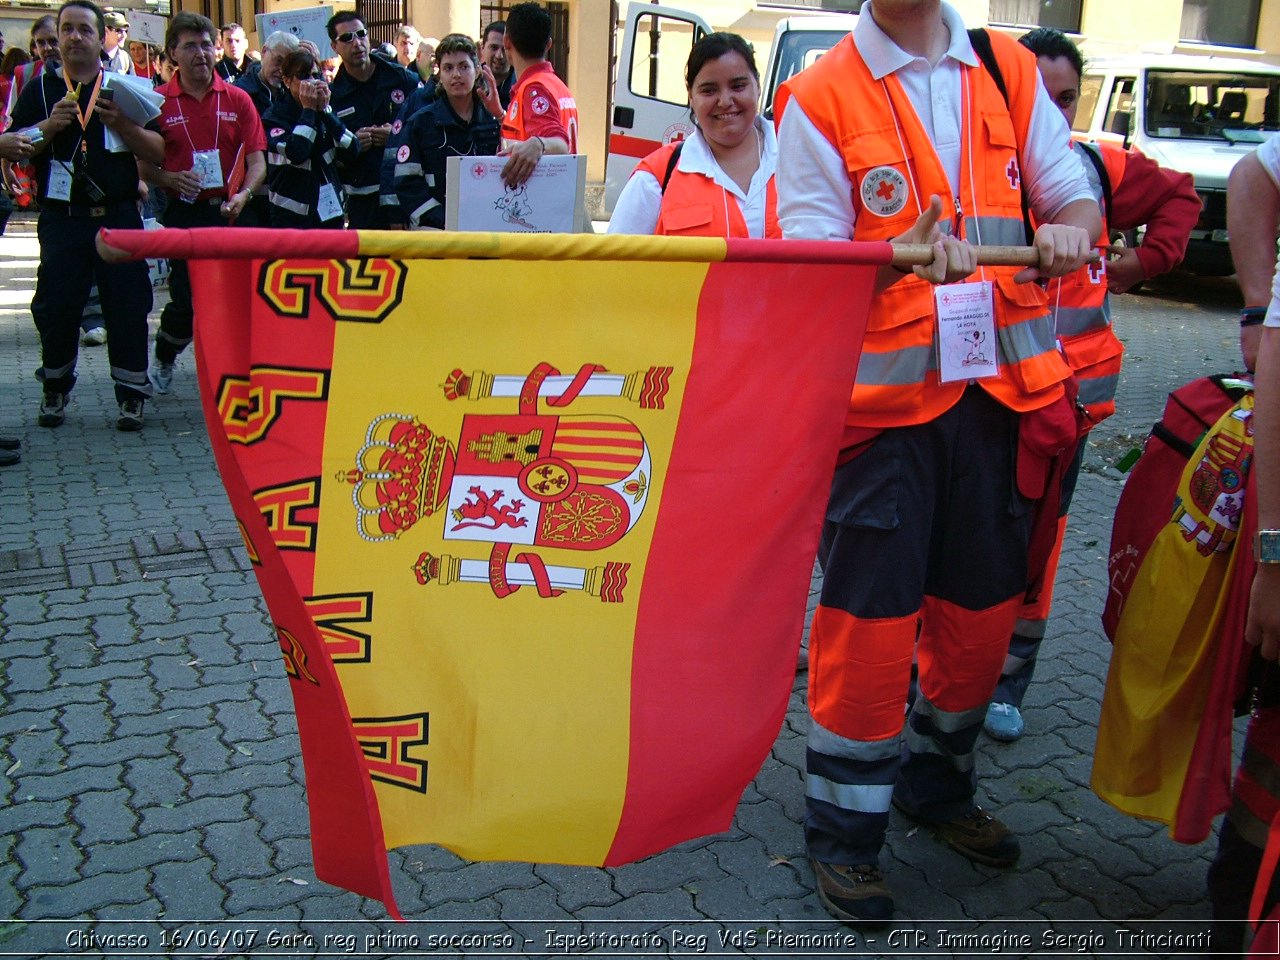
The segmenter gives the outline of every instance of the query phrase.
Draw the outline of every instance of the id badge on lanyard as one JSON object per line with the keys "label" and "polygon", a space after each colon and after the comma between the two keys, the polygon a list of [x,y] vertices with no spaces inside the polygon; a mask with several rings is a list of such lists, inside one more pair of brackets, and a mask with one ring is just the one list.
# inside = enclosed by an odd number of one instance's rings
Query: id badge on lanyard
{"label": "id badge on lanyard", "polygon": [[215,150],[193,151],[193,171],[200,179],[201,189],[216,189],[224,186],[220,152]]}
{"label": "id badge on lanyard", "polygon": [[72,173],[63,162],[55,158],[51,158],[46,196],[47,199],[70,203],[72,184]]}
{"label": "id badge on lanyard", "polygon": [[934,291],[937,324],[939,381],[943,383],[984,379],[999,376],[998,354],[992,285],[988,280],[937,286]]}
{"label": "id badge on lanyard", "polygon": [[325,182],[320,186],[317,204],[317,212],[319,219],[323,222],[335,219],[340,219],[343,215],[343,208],[336,190],[332,184]]}

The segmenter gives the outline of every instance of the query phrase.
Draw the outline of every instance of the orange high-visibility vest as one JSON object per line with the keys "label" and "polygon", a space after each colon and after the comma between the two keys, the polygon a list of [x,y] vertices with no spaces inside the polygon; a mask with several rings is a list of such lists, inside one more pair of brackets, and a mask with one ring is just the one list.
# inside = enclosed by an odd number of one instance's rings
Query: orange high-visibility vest
{"label": "orange high-visibility vest", "polygon": [[[748,238],[749,231],[737,198],[709,177],[702,174],[682,171],[677,164],[664,186],[659,218],[654,230],[655,235],[698,236]],[[678,143],[674,142],[661,147],[637,163],[636,170],[643,170],[650,174],[662,185]],[[777,219],[775,178],[771,175],[766,186],[765,237],[781,238]]]}
{"label": "orange high-visibility vest", "polygon": [[[842,153],[853,188],[854,240],[887,240],[909,229],[935,193],[942,198],[945,211],[963,210],[963,237],[974,243],[1017,246],[1026,243],[1021,204],[1019,149],[1026,139],[1039,78],[1034,55],[1009,38],[991,32],[992,47],[1010,95],[1008,104],[984,67],[962,67],[970,101],[963,120],[960,193],[956,196],[933,146],[899,80],[893,75],[875,81],[849,35],[812,67],[785,81],[776,97],[779,118],[793,96],[813,124]],[[866,337],[846,421],[851,427],[882,428],[929,422],[957,403],[967,384],[963,382],[938,382],[934,286],[911,275],[900,280],[873,299]],[[998,402],[1020,413],[1042,408],[1059,399],[1071,372],[1057,348],[1045,294],[1035,283],[1015,284],[1016,268],[986,268],[982,271],[993,286],[1000,366],[999,376],[978,381]]]}
{"label": "orange high-visibility vest", "polygon": [[1124,348],[1112,329],[1105,265],[1109,210],[1105,209],[1105,196],[1114,194],[1124,175],[1127,164],[1125,150],[1112,144],[1073,142],[1075,149],[1089,152],[1100,160],[1110,182],[1110,191],[1105,189],[1094,162],[1087,157],[1082,158],[1090,189],[1098,200],[1103,219],[1103,228],[1099,243],[1102,260],[1064,277],[1052,279],[1047,288],[1048,300],[1055,319],[1056,332],[1063,351],[1078,380],[1079,400],[1084,406],[1091,423],[1095,425],[1115,413],[1115,396]]}
{"label": "orange high-visibility vest", "polygon": [[501,132],[502,139],[517,142],[529,139],[523,114],[523,98],[526,87],[532,84],[538,84],[546,88],[547,94],[555,100],[568,138],[569,154],[577,154],[578,110],[572,93],[564,82],[550,69],[540,70],[529,67],[519,79],[512,91],[508,107],[502,119]]}

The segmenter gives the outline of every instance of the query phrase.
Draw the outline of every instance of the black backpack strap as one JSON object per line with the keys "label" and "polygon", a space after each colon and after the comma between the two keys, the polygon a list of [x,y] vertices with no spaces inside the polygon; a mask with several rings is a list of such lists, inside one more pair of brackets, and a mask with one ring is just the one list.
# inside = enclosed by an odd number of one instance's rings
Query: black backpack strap
{"label": "black backpack strap", "polygon": [[664,194],[670,180],[676,168],[685,140],[681,140],[676,143],[674,148],[671,153],[661,184],[661,192]]}
{"label": "black backpack strap", "polygon": [[984,28],[974,28],[967,31],[972,46],[980,61],[992,78],[1005,101],[1007,108],[1009,105],[1009,97],[1007,87],[1002,72],[994,54],[989,35]]}
{"label": "black backpack strap", "polygon": [[1083,154],[1091,162],[1097,173],[1102,187],[1104,216],[1109,218],[1112,210],[1112,185],[1105,165],[1100,154],[1093,145],[1081,142],[1080,146]]}
{"label": "black backpack strap", "polygon": [[[1006,83],[994,52],[988,32],[982,28],[974,28],[967,31],[970,41],[975,53],[995,84],[1005,102],[1007,110],[1009,107],[1009,95]],[[1020,180],[1021,203],[1025,237],[1027,245],[1031,245],[1034,238],[1034,231],[1031,226],[1029,206],[1025,185]]]}

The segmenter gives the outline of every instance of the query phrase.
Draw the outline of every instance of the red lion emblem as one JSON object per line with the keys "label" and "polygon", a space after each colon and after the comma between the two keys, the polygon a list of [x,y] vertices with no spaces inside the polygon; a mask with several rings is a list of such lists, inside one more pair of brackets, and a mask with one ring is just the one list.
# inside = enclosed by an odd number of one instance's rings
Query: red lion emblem
{"label": "red lion emblem", "polygon": [[475,501],[467,499],[451,513],[455,520],[471,522],[459,522],[452,527],[450,531],[456,531],[464,528],[473,527],[495,530],[504,525],[514,528],[527,526],[527,519],[515,516],[524,505],[521,499],[513,499],[509,505],[497,506],[504,495],[504,490],[496,490],[491,494],[486,494],[479,485],[470,487],[468,493],[476,497]]}

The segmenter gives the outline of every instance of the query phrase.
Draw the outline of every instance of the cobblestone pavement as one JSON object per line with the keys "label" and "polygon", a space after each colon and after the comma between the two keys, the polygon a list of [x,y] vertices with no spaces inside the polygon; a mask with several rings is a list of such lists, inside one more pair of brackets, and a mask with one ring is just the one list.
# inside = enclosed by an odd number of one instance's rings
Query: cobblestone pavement
{"label": "cobblestone pavement", "polygon": [[[802,836],[805,711],[802,676],[772,755],[743,797],[733,829],[629,866],[610,870],[463,861],[441,848],[417,847],[391,852],[391,871],[408,926],[388,923],[381,905],[329,887],[312,874],[297,728],[279,653],[210,456],[190,361],[179,367],[173,393],[149,406],[143,433],[118,433],[104,348],[85,348],[67,424],[57,431],[36,428],[38,345],[27,309],[38,256],[31,223],[16,223],[0,241],[0,432],[24,437],[22,465],[0,471],[0,910],[0,954],[68,954],[106,935],[147,935],[151,952],[164,952],[155,921],[197,933],[179,946],[218,955],[267,955],[269,931],[305,935],[294,955],[323,953],[323,935],[356,931],[355,953],[399,955],[401,951],[362,937],[488,932],[515,937],[515,946],[500,952],[564,953],[574,942],[548,943],[548,929],[567,936],[625,932],[651,937],[613,955],[694,953],[702,934],[707,953],[806,953],[778,936],[837,932],[814,897]],[[1099,629],[1110,518],[1121,480],[1107,464],[1142,439],[1171,388],[1194,376],[1237,366],[1232,287],[1212,281],[1169,286],[1119,302],[1117,326],[1128,347],[1119,415],[1098,431],[1078,492],[1044,659],[1027,701],[1028,735],[1012,746],[982,743],[980,798],[1023,837],[1023,862],[1013,873],[981,868],[941,848],[929,833],[894,819],[883,864],[898,897],[901,937],[885,931],[840,952],[904,953],[919,930],[937,954],[941,928],[983,931],[1099,931],[1147,918],[1163,929],[1203,931],[1208,913],[1203,882],[1212,844],[1176,846],[1159,827],[1121,816],[1090,793],[1088,777],[1109,648]],[[178,921],[227,921],[219,928],[183,926]],[[219,944],[209,938],[220,928],[238,938]],[[739,944],[721,949],[721,933]]]}

